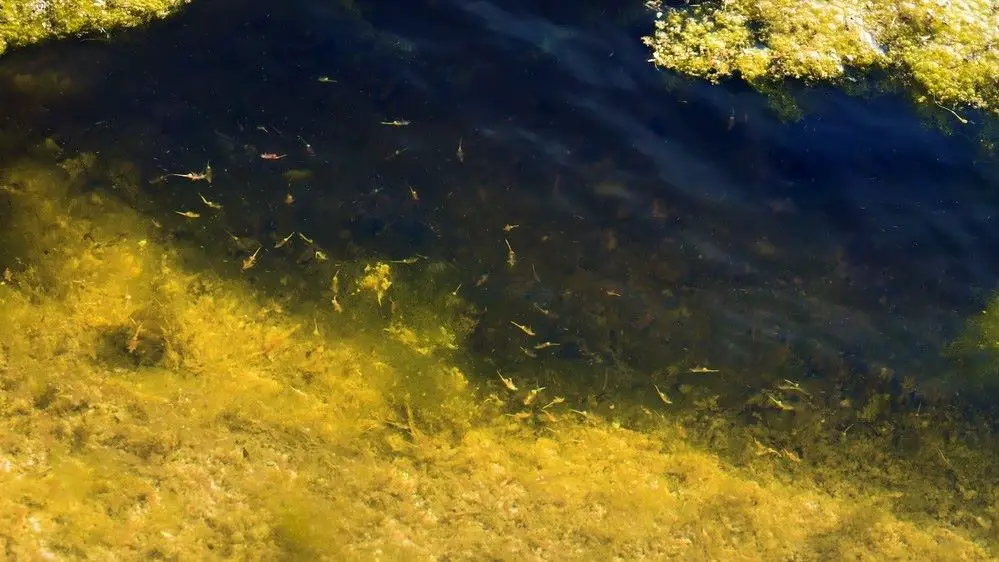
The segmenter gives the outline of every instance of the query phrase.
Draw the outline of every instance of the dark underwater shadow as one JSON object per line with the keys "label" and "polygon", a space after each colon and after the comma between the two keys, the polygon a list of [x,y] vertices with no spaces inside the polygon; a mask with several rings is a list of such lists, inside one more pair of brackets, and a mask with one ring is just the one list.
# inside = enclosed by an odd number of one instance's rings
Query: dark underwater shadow
{"label": "dark underwater shadow", "polygon": [[[140,164],[146,181],[168,172],[199,170],[210,161],[216,174],[212,197],[233,201],[230,227],[263,238],[304,231],[337,254],[345,247],[398,259],[417,254],[453,264],[471,298],[487,310],[477,344],[482,352],[525,359],[500,326],[525,317],[562,347],[565,358],[623,364],[644,373],[669,365],[716,365],[758,376],[829,376],[839,368],[862,373],[886,367],[918,378],[943,367],[939,352],[993,289],[999,268],[995,197],[982,187],[995,177],[975,160],[974,139],[927,130],[898,99],[861,100],[822,90],[806,94],[811,111],[800,123],[783,123],[760,96],[736,85],[711,86],[672,78],[647,64],[637,12],[590,4],[571,9],[520,2],[332,3],[301,0],[287,3],[201,0],[176,18],[118,36],[113,44],[95,41],[54,44],[13,54],[0,63],[7,75],[49,69],[72,78],[79,86],[45,99],[6,94],[0,118],[25,132],[24,138],[53,136],[69,151],[90,151]],[[181,189],[150,192],[149,212],[198,201]],[[800,360],[778,365],[767,350],[791,347]],[[286,171],[308,169],[308,180],[289,182]],[[517,251],[521,267],[507,268],[508,248]],[[271,152],[285,155],[278,166],[259,157]],[[490,285],[473,288],[482,275],[492,275]],[[538,309],[553,311],[559,321],[538,315]],[[294,207],[279,204],[293,190]]]}

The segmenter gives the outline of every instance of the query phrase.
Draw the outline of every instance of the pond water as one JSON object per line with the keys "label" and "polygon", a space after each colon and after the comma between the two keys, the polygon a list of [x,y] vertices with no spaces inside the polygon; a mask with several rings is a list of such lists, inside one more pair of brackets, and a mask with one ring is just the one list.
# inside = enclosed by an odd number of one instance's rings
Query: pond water
{"label": "pond water", "polygon": [[[827,90],[802,95],[807,114],[791,125],[777,116],[758,95],[732,86],[710,86],[671,79],[650,66],[639,40],[648,14],[625,14],[599,6],[567,14],[559,8],[515,3],[441,2],[431,10],[377,9],[370,18],[382,38],[401,51],[393,57],[363,58],[373,76],[402,82],[390,100],[461,127],[450,134],[487,143],[485,169],[519,165],[507,184],[512,196],[534,201],[531,230],[557,223],[580,253],[565,267],[595,271],[595,283],[622,290],[621,301],[612,303],[636,329],[623,332],[620,358],[650,369],[658,363],[719,364],[751,371],[760,346],[789,345],[805,357],[836,356],[854,369],[888,368],[918,377],[931,377],[941,350],[995,287],[997,264],[994,254],[994,163],[979,163],[974,132],[947,137],[927,127],[898,99],[857,100]],[[453,160],[449,144],[442,139],[436,149]],[[549,259],[557,261],[564,251],[549,246]],[[683,307],[682,318],[669,313]]]}
{"label": "pond water", "polygon": [[[677,78],[652,67],[640,39],[650,17],[640,5],[631,10],[518,2],[326,3],[301,1],[281,3],[198,2],[178,18],[109,44],[97,41],[27,50],[5,58],[6,73],[54,69],[83,86],[37,103],[4,103],[5,118],[36,134],[53,136],[68,149],[95,151],[141,164],[147,177],[201,170],[210,161],[216,195],[241,198],[245,214],[226,225],[257,236],[283,237],[285,232],[305,232],[335,256],[351,251],[398,260],[420,255],[453,265],[454,284],[484,311],[472,341],[479,356],[508,369],[538,356],[510,334],[511,321],[528,327],[551,346],[546,357],[571,363],[626,366],[642,387],[659,370],[717,369],[740,374],[741,380],[822,377],[883,371],[932,380],[945,365],[940,352],[993,292],[998,271],[994,162],[979,155],[975,132],[944,133],[925,127],[900,99],[858,99],[822,89],[801,94],[806,116],[795,122],[783,121],[762,97],[737,85],[707,85]],[[151,208],[195,206],[197,192],[169,181],[167,189],[150,188]],[[307,168],[300,179],[283,173]]]}
{"label": "pond water", "polygon": [[947,134],[923,123],[903,99],[857,99],[823,88],[798,93],[804,118],[783,120],[763,96],[737,84],[707,85],[652,68],[640,39],[652,16],[639,4],[434,0],[418,3],[198,0],[176,17],[136,31],[18,50],[0,59],[0,483],[0,549],[10,558],[316,559],[691,560],[989,559],[999,541],[999,450],[988,392],[974,394],[948,347],[993,295],[999,270],[995,157],[982,152],[976,125]]}

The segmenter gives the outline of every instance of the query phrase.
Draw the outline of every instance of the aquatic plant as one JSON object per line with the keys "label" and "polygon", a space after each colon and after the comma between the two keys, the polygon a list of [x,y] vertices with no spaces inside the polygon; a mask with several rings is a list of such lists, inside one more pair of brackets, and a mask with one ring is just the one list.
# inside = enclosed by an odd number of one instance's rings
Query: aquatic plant
{"label": "aquatic plant", "polygon": [[954,361],[956,367],[944,381],[954,386],[966,388],[972,391],[989,391],[982,396],[987,400],[990,393],[999,389],[999,294],[994,294],[981,312],[968,320],[964,330],[948,349],[947,353]]}
{"label": "aquatic plant", "polygon": [[[754,407],[774,425],[753,427],[728,415],[710,398],[684,414],[664,399],[652,405],[612,396],[591,407],[543,380],[542,369],[477,373],[463,352],[475,323],[448,268],[408,258],[390,262],[296,261],[288,245],[299,244],[314,252],[319,240],[287,239],[279,249],[272,243],[253,268],[241,268],[242,256],[260,245],[241,246],[230,256],[221,223],[178,217],[167,208],[148,216],[121,202],[143,197],[134,167],[90,154],[67,155],[48,142],[28,160],[7,162],[0,176],[0,427],[0,550],[13,559],[144,558],[219,560],[300,559],[320,560],[415,559],[770,559],[987,560],[991,554],[978,540],[998,518],[990,451],[936,434],[928,412],[888,421],[884,399],[840,431],[828,431],[833,419],[848,419],[852,407],[821,408],[801,386],[784,381]],[[909,462],[900,460],[873,429],[890,423],[921,428]],[[729,457],[707,451],[698,441],[724,443]],[[197,244],[173,235],[182,228]],[[777,427],[793,422],[795,436]]]}
{"label": "aquatic plant", "polygon": [[916,101],[948,110],[962,122],[967,119],[953,111],[959,106],[992,113],[999,112],[999,89],[994,77],[999,75],[999,8],[995,3],[978,0],[943,2],[931,0],[892,0],[862,3],[845,0],[727,0],[687,3],[681,6],[656,6],[655,32],[643,39],[652,51],[651,61],[658,66],[714,81],[736,76],[763,89],[785,80],[837,84],[854,91],[870,84],[882,89],[907,90]]}
{"label": "aquatic plant", "polygon": [[165,17],[175,11],[189,0],[118,0],[111,2],[100,0],[6,0],[0,4],[0,55],[9,48],[32,44],[50,38],[99,33],[106,34],[113,29],[137,26],[156,18]]}

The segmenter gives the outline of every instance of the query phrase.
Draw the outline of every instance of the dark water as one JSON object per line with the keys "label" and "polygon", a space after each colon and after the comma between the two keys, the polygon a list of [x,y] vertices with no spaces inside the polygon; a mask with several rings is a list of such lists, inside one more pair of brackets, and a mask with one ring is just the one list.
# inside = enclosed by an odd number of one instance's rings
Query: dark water
{"label": "dark water", "polygon": [[[200,169],[210,160],[219,177],[215,188],[242,201],[244,231],[257,235],[306,230],[337,256],[352,252],[396,258],[419,254],[452,263],[467,296],[486,309],[472,343],[478,352],[504,364],[526,359],[505,332],[512,318],[532,325],[544,339],[559,343],[555,356],[571,362],[622,365],[644,374],[668,367],[710,366],[755,377],[824,377],[881,370],[930,381],[947,367],[940,350],[986,302],[999,271],[995,161],[980,157],[974,131],[947,136],[923,125],[900,99],[861,100],[823,89],[801,94],[807,117],[793,124],[781,120],[760,96],[736,84],[710,86],[653,69],[640,39],[652,20],[638,2],[629,9],[530,2],[442,1],[419,3],[358,3],[356,12],[337,2],[231,3],[201,0],[179,17],[108,45],[97,41],[27,50],[5,58],[0,67],[5,74],[55,68],[85,87],[39,103],[7,94],[0,111],[7,123],[34,135],[54,135],[65,147],[141,163],[147,175]],[[288,188],[281,171],[309,167],[314,176],[295,190],[295,207],[278,203]],[[190,191],[152,194],[162,204],[197,204]],[[288,154],[278,167],[257,157],[261,152]],[[517,268],[507,268],[508,242],[518,255]]]}

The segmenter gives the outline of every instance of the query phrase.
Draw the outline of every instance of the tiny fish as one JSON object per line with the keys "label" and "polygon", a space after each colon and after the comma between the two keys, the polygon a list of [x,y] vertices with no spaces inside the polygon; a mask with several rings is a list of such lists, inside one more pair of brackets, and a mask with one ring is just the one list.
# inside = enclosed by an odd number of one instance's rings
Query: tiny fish
{"label": "tiny fish", "polygon": [[529,326],[523,325],[513,321],[510,321],[510,325],[511,324],[529,336],[534,336],[537,334]]}
{"label": "tiny fish", "polygon": [[210,164],[208,162],[203,172],[172,173],[168,173],[153,181],[157,183],[168,177],[178,177],[194,181],[205,181],[211,185],[213,177],[211,165]]}
{"label": "tiny fish", "polygon": [[280,248],[287,244],[296,233],[292,232],[291,234],[277,242],[274,246],[275,249]]}
{"label": "tiny fish", "polygon": [[222,210],[222,205],[218,203],[208,200],[200,193],[198,195],[206,206],[213,209],[218,210]]}
{"label": "tiny fish", "polygon": [[311,157],[315,157],[316,154],[311,144],[304,139],[301,135],[296,136],[302,144],[305,152],[307,156]]}
{"label": "tiny fish", "polygon": [[262,247],[263,246],[259,246],[254,253],[243,260],[241,268],[244,271],[253,268],[256,264],[257,257]]}
{"label": "tiny fish", "polygon": [[258,156],[264,160],[278,160],[283,158],[287,156],[287,154],[267,153],[262,153]]}

